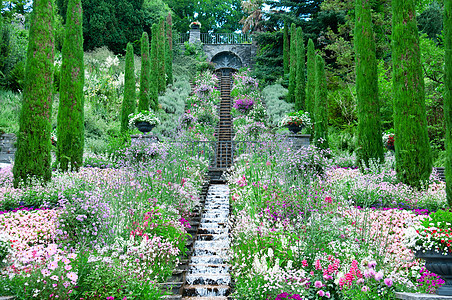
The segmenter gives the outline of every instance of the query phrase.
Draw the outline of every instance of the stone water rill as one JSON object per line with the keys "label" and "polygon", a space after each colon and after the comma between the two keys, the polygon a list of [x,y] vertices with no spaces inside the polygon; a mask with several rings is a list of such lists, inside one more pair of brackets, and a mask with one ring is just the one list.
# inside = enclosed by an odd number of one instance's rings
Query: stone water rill
{"label": "stone water rill", "polygon": [[230,286],[231,279],[227,262],[227,253],[229,249],[228,225],[229,207],[229,188],[224,183],[210,186],[205,202],[204,210],[200,221],[197,238],[193,246],[193,253],[190,260],[183,293],[183,299],[214,299],[218,300],[225,299],[230,292]]}

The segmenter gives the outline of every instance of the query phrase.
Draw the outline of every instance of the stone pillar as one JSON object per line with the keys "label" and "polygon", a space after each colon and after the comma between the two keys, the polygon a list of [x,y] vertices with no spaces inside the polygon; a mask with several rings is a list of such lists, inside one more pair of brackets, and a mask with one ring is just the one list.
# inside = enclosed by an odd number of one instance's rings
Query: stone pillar
{"label": "stone pillar", "polygon": [[200,34],[200,28],[191,28],[189,34],[189,42],[190,44],[195,43],[201,43]]}

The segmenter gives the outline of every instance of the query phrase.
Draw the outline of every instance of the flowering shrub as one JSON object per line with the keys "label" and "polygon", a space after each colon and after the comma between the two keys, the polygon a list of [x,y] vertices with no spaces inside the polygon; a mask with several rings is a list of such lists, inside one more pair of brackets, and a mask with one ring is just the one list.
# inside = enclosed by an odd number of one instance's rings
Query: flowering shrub
{"label": "flowering shrub", "polygon": [[395,135],[392,133],[383,133],[383,138],[382,136],[383,142],[385,147],[394,147],[394,141]]}
{"label": "flowering shrub", "polygon": [[243,98],[245,99],[238,98],[240,99],[237,99],[233,107],[243,113],[246,113],[252,109],[254,104],[254,100],[253,99]]}
{"label": "flowering shrub", "polygon": [[11,252],[12,243],[15,241],[11,239],[11,237],[2,232],[0,234],[0,267],[6,262],[6,258]]}
{"label": "flowering shrub", "polygon": [[140,122],[149,122],[151,126],[152,125],[156,125],[160,124],[160,120],[159,119],[153,111],[142,111],[137,113],[129,115],[129,127],[134,127],[135,123]]}
{"label": "flowering shrub", "polygon": [[290,113],[282,118],[280,121],[279,126],[281,127],[290,125],[311,127],[311,120],[308,112],[298,111],[299,112],[294,112]]}
{"label": "flowering shrub", "polygon": [[420,251],[433,250],[437,252],[442,253],[445,255],[452,252],[452,212],[449,210],[438,210],[438,211],[427,216],[422,219],[419,225],[411,227],[405,232],[405,241],[408,247],[409,247],[416,251]]}

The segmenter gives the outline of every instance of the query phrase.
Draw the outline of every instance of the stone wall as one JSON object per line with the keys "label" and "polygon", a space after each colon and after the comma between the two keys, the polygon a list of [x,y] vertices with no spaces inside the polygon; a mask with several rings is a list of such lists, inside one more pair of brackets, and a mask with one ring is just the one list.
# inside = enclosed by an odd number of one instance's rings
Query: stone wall
{"label": "stone wall", "polygon": [[203,44],[203,49],[206,55],[208,60],[210,61],[218,54],[225,52],[229,52],[233,53],[239,57],[241,61],[243,67],[252,67],[254,57],[256,53],[256,46],[252,44]]}
{"label": "stone wall", "polygon": [[14,159],[14,155],[16,151],[15,144],[16,140],[16,136],[13,134],[4,134],[0,135],[0,163],[9,163],[13,161]]}
{"label": "stone wall", "polygon": [[290,134],[287,136],[287,140],[292,144],[292,149],[299,149],[303,147],[309,147],[310,143],[310,134]]}

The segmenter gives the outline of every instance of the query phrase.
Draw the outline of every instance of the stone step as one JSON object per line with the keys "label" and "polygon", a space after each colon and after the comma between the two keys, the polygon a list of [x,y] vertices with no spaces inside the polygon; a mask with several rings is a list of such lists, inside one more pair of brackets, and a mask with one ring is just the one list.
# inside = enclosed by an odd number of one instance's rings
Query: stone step
{"label": "stone step", "polygon": [[195,299],[203,299],[203,297],[209,297],[210,300],[213,296],[216,300],[217,298],[218,297],[224,297],[229,295],[230,293],[230,287],[227,285],[212,285],[214,286],[206,285],[189,285],[184,287],[184,289],[183,296],[187,296],[196,297]]}

